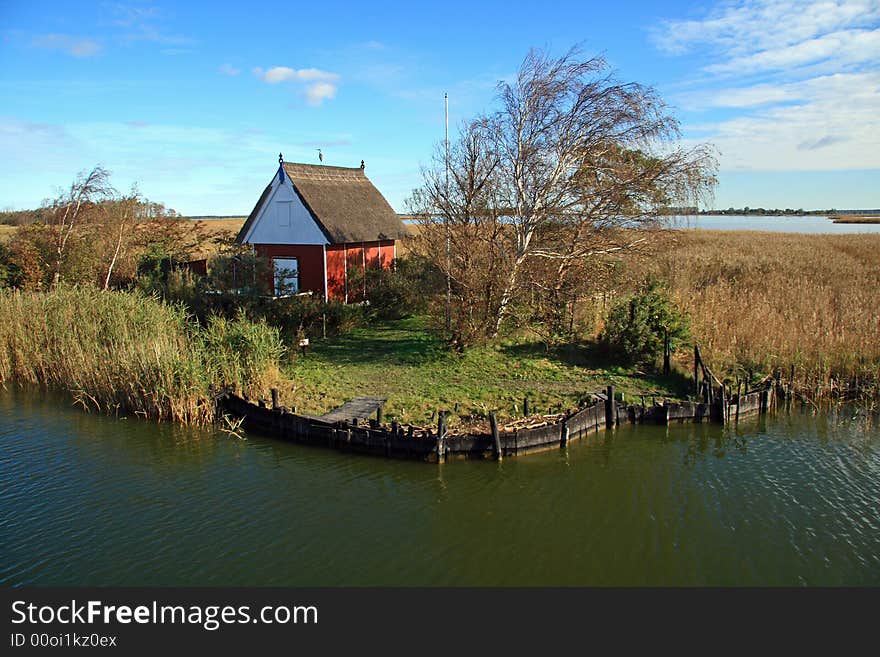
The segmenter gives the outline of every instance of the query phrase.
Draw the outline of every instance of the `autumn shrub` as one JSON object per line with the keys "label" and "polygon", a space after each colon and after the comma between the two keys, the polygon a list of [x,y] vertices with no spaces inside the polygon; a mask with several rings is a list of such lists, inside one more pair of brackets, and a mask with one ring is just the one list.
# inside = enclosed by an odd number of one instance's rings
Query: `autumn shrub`
{"label": "autumn shrub", "polygon": [[671,351],[675,351],[680,345],[690,339],[689,320],[673,303],[664,287],[657,280],[648,280],[637,293],[616,303],[609,313],[602,336],[602,342],[606,345],[627,364],[653,364],[663,355],[665,342],[668,338]]}

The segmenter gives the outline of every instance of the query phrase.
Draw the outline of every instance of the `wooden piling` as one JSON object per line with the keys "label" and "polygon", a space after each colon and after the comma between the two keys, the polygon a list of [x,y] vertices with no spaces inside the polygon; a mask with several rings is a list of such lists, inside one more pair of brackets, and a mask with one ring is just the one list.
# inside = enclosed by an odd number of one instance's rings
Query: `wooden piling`
{"label": "wooden piling", "polygon": [[664,344],[663,367],[663,375],[669,375],[671,371],[671,354],[670,341],[668,333],[668,330],[664,330]]}
{"label": "wooden piling", "polygon": [[614,385],[609,385],[606,390],[607,398],[606,396],[605,406],[606,428],[610,429],[614,427],[616,420],[616,404],[614,396]]}
{"label": "wooden piling", "polygon": [[277,411],[280,407],[279,398],[279,392],[277,388],[271,388],[272,409]]}
{"label": "wooden piling", "polygon": [[496,415],[494,412],[489,412],[489,418],[490,426],[493,442],[496,460],[501,461],[503,457]]}

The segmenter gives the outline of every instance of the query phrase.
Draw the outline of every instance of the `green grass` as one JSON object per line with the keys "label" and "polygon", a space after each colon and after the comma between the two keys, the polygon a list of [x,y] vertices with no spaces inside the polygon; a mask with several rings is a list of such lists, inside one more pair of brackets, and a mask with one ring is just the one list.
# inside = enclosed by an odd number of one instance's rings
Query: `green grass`
{"label": "green grass", "polygon": [[612,383],[629,397],[640,394],[679,397],[687,393],[687,377],[674,374],[669,377],[654,376],[602,366],[596,350],[588,345],[548,353],[542,344],[521,340],[500,341],[489,346],[470,349],[463,355],[450,354],[418,319],[407,319],[359,329],[345,336],[326,340],[314,340],[306,358],[298,356],[284,367],[285,383],[281,391],[283,403],[296,406],[298,412],[318,414],[328,411],[353,397],[372,395],[387,397],[384,418],[419,425],[429,424],[433,412],[440,409],[452,410],[459,403],[458,413],[452,413],[451,424],[483,419],[493,409],[502,420],[515,418],[522,414],[523,397],[528,396],[534,413],[546,413],[550,408],[562,410],[577,407],[588,395]]}

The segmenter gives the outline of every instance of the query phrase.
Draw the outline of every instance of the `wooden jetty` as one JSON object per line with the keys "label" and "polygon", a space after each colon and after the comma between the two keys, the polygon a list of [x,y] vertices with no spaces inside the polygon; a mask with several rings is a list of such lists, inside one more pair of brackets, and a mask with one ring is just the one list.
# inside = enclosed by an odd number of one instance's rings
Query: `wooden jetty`
{"label": "wooden jetty", "polygon": [[317,418],[326,423],[345,422],[351,422],[356,425],[366,420],[376,414],[378,423],[382,421],[381,411],[384,404],[387,400],[385,398],[371,397],[358,397],[348,401],[341,406]]}

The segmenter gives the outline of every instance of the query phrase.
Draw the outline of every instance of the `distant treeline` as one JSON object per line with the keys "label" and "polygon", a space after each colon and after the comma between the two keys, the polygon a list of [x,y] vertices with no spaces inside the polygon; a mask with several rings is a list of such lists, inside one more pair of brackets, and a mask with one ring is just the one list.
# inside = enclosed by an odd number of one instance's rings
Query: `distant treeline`
{"label": "distant treeline", "polygon": [[8,210],[0,211],[0,224],[18,226],[23,225],[27,225],[40,222],[45,223],[51,212],[48,208],[40,208],[33,210]]}
{"label": "distant treeline", "polygon": [[772,216],[797,216],[818,215],[823,216],[843,214],[853,214],[866,215],[877,214],[880,210],[872,209],[853,210],[823,209],[808,210],[787,208],[783,209],[752,208],[747,206],[743,208],[729,208],[725,210],[719,209],[703,209],[698,212],[682,213],[683,214],[716,215],[749,215]]}
{"label": "distant treeline", "polygon": [[[36,209],[18,210],[0,210],[0,225],[20,226],[41,223],[47,224],[51,223],[58,209],[47,202],[44,206]],[[174,209],[166,208],[164,204],[143,200],[141,213],[147,217],[181,217]]]}

